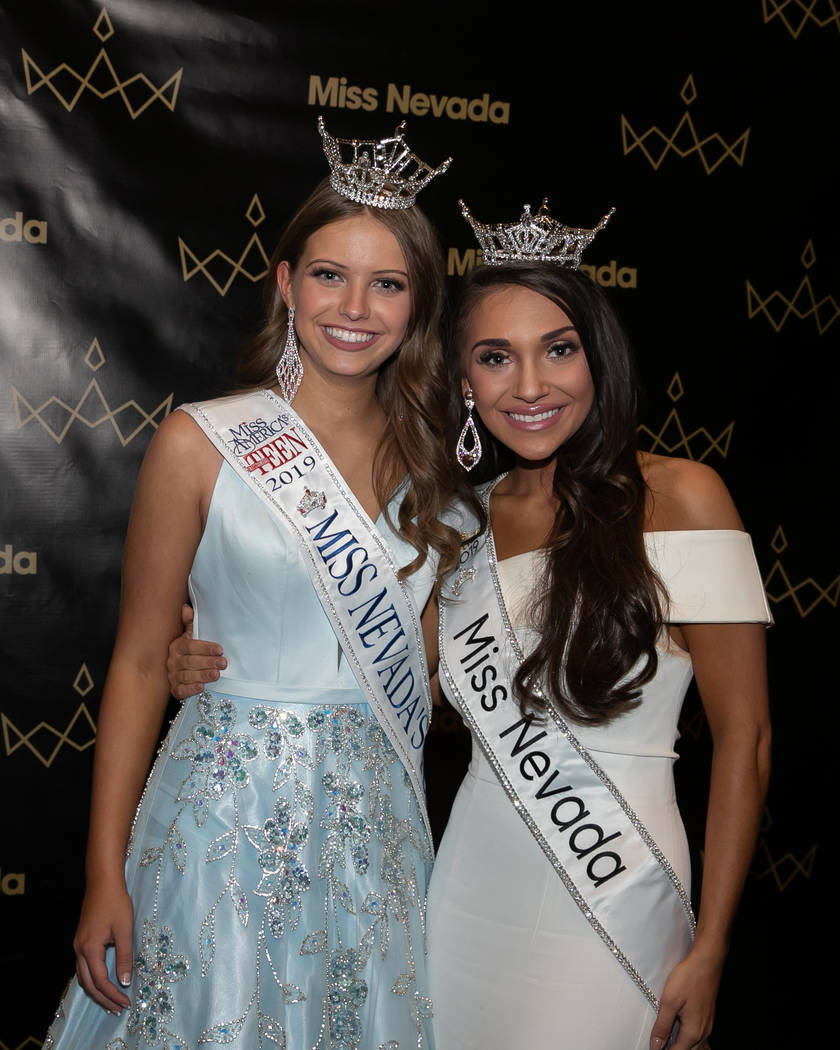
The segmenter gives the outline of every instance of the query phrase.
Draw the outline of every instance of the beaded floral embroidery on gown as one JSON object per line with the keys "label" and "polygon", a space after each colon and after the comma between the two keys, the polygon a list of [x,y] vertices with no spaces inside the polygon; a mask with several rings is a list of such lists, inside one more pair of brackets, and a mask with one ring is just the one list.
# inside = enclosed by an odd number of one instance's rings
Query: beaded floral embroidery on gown
{"label": "beaded floral embroidery on gown", "polygon": [[[432,855],[410,780],[349,672],[292,543],[230,469],[223,464],[191,579],[198,635],[222,638],[232,674],[184,703],[157,758],[139,806],[128,848],[125,879],[134,904],[134,967],[129,1006],[118,1019],[106,1013],[73,983],[44,1044],[45,1050],[196,1050],[204,1046],[330,1050],[401,1050],[431,1047],[431,1003],[426,994],[424,908]],[[270,622],[225,631],[224,616],[244,602],[277,612]],[[267,572],[239,563],[276,546]],[[417,601],[422,604],[432,579],[428,573],[416,579]],[[249,651],[263,678],[243,681]],[[274,683],[276,667],[292,677],[287,688]],[[268,644],[281,649],[279,658],[264,655]]]}

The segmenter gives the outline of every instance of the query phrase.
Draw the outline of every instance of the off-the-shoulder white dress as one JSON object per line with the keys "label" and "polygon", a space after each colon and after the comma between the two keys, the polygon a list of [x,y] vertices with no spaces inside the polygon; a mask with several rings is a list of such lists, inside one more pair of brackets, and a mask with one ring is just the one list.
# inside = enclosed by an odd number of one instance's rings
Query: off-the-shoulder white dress
{"label": "off-the-shoulder white dress", "polygon": [[[444,1050],[517,1050],[532,1046],[555,1050],[646,1050],[654,1017],[650,1005],[588,923],[505,794],[483,752],[473,738],[472,761],[457,796],[434,868],[428,903],[429,964],[437,1046]],[[656,677],[644,687],[642,704],[604,727],[577,727],[577,736],[627,799],[688,889],[690,876],[687,843],[675,796],[673,774],[679,713],[693,673],[690,656],[662,633]],[[669,622],[772,622],[749,536],[741,531],[650,532],[645,537],[648,555],[667,587],[670,599]],[[532,584],[542,571],[542,552],[531,552],[499,562],[498,571],[505,602],[520,644],[526,652],[534,637],[526,616]]]}

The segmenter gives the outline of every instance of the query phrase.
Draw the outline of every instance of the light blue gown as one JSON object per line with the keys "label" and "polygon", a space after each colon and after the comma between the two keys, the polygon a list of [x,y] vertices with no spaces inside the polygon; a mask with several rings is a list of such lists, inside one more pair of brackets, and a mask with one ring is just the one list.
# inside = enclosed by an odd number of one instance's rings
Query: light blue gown
{"label": "light blue gown", "polygon": [[[404,1050],[431,1047],[431,1004],[427,997],[424,913],[432,856],[409,780],[357,684],[317,598],[294,541],[226,462],[222,465],[190,579],[196,637],[222,640],[229,667],[217,684],[183,703],[154,765],[135,820],[126,863],[126,880],[135,908],[134,967],[129,1006],[119,1018],[108,1014],[72,982],[44,1044],[44,1050],[193,1050],[218,1044],[241,1050]],[[429,565],[408,579],[421,610],[433,584]],[[415,554],[380,518],[378,524],[402,565]]]}

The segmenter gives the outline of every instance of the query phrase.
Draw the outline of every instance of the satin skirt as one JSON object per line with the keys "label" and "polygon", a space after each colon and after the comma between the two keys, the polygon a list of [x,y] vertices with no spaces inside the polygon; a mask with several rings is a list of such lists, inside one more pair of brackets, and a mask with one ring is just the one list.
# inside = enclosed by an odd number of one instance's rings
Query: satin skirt
{"label": "satin skirt", "polygon": [[358,690],[338,689],[312,703],[283,703],[211,690],[185,702],[157,758],[137,812],[126,863],[126,884],[134,902],[134,965],[129,1008],[116,1018],[94,1003],[73,980],[44,1044],[45,1050],[192,1050],[216,1044],[241,1050],[284,1047],[290,1050],[403,1050],[433,1047],[425,962],[425,898],[432,857],[418,807],[402,765]]}
{"label": "satin skirt", "polygon": [[[474,761],[459,791],[439,850],[429,892],[428,913],[430,991],[435,1004],[435,1036],[438,1047],[447,1050],[508,1050],[531,1046],[563,1050],[647,1050],[655,1016],[650,1005],[593,930],[561,882],[484,760]],[[596,758],[630,800],[688,889],[688,847],[675,799],[671,759],[598,754]]]}

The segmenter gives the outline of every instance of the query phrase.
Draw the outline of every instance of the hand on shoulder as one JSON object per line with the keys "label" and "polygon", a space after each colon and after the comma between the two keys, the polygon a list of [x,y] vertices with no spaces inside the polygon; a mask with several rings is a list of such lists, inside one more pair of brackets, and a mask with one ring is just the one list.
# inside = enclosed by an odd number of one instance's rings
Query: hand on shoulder
{"label": "hand on shoulder", "polygon": [[683,458],[662,456],[649,453],[640,453],[639,458],[641,470],[649,489],[646,530],[655,531],[743,529],[743,524],[727,488],[717,471],[705,464]]}

